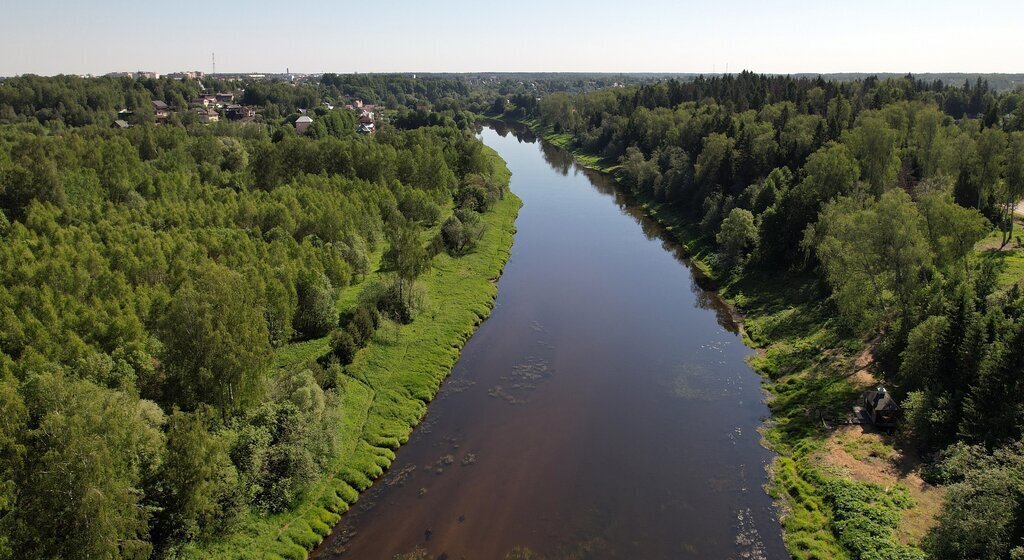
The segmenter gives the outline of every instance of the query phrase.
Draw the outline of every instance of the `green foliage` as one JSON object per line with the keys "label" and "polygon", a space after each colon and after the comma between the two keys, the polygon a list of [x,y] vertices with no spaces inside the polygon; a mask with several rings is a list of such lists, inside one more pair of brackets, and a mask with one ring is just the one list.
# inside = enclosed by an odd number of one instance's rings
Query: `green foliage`
{"label": "green foliage", "polygon": [[335,331],[331,335],[330,345],[332,354],[342,365],[351,363],[360,347],[349,332],[345,329],[340,329]]}
{"label": "green foliage", "polygon": [[[16,508],[3,519],[5,533],[11,540],[11,548],[26,558],[70,557],[146,558],[153,549],[148,541],[149,516],[142,504],[139,489],[144,481],[157,471],[161,455],[163,414],[155,404],[58,374],[45,373],[32,376],[23,388],[28,404],[28,429],[25,435],[26,454],[24,467],[18,470]],[[64,525],[63,538],[52,538],[52,521],[59,518]]]}
{"label": "green foliage", "polygon": [[899,485],[886,490],[876,485],[848,480],[828,478],[821,483],[825,503],[832,509],[830,524],[840,543],[850,552],[853,559],[924,560],[925,554],[919,550],[896,542],[891,536],[900,521],[900,511],[914,506],[907,489]]}
{"label": "green foliage", "polygon": [[318,338],[326,335],[337,322],[337,310],[335,304],[335,293],[330,281],[324,274],[306,273],[299,276],[296,286],[297,300],[298,304],[293,321],[293,328],[303,338]]}
{"label": "green foliage", "polygon": [[721,253],[721,261],[727,266],[741,263],[757,239],[757,230],[752,213],[745,209],[734,207],[722,222],[721,227],[716,237]]}
{"label": "green foliage", "polygon": [[[423,245],[420,229],[412,223],[401,223],[394,229],[389,231],[389,249],[383,254],[382,263],[384,269],[393,272],[396,277],[397,298],[400,306],[407,307],[412,306],[413,288],[414,281],[427,270],[430,265],[429,257]],[[412,319],[407,311],[402,310],[399,315],[405,323]]]}
{"label": "green foliage", "polygon": [[832,287],[837,304],[845,319],[853,326],[877,331],[901,314],[908,312],[924,269],[930,265],[932,252],[923,233],[920,214],[908,195],[901,190],[889,190],[878,199],[842,198],[825,206],[816,224],[808,229],[803,246],[813,250],[825,269],[826,279]]}
{"label": "green foliage", "polygon": [[[372,346],[381,319],[375,305],[349,307],[368,285],[395,285],[376,269],[392,230],[410,228],[422,250],[422,226],[440,222],[454,205],[457,186],[475,173],[495,184],[502,177],[473,135],[451,127],[390,132],[363,139],[328,127],[323,139],[283,137],[275,143],[267,126],[223,124],[185,129],[173,125],[110,130],[100,108],[85,117],[102,125],[64,130],[69,113],[35,114],[52,129],[26,125],[0,126],[0,406],[0,557],[191,557],[233,540],[276,535],[261,531],[295,505],[310,502],[308,528],[259,549],[283,557],[304,557],[306,548],[358,497],[351,485],[328,483],[346,461],[355,466],[354,483],[362,489],[394,460],[392,452],[361,443],[365,424],[375,427],[366,440],[397,446],[413,424],[406,411],[388,415],[386,406],[410,407],[391,392],[371,421],[366,416],[374,394],[335,364],[325,370],[316,360],[330,351],[326,334],[337,327],[339,311],[345,311],[347,333]],[[479,300],[492,298],[492,285],[471,282],[457,322],[465,330],[479,321]],[[252,90],[269,105],[304,102],[304,92],[272,86]],[[490,271],[512,239],[509,235],[490,238],[490,259],[465,263]],[[439,363],[407,374],[425,376],[415,387],[415,410],[439,374]],[[515,215],[513,202],[494,218],[506,234]],[[148,90],[130,105],[142,119],[154,91]],[[408,310],[423,300],[409,285],[401,298]],[[68,531],[51,531],[57,515]],[[430,269],[423,253],[417,272]],[[47,85],[18,78],[14,84]],[[372,275],[364,287],[350,284]],[[234,553],[255,556],[243,546]]]}
{"label": "green foliage", "polygon": [[207,421],[199,414],[192,414],[176,411],[167,418],[165,453],[151,493],[157,511],[150,536],[158,547],[173,541],[183,542],[198,539],[207,539],[223,532],[244,505],[240,499],[236,469],[229,458],[226,441],[210,433]]}
{"label": "green foliage", "polygon": [[957,446],[948,451],[942,463],[942,479],[953,484],[948,488],[938,525],[931,531],[925,540],[924,547],[933,557],[954,560],[978,559],[991,560],[1012,558],[1024,544],[1021,515],[1024,492],[1024,450],[1020,443],[998,449],[990,455],[983,447]]}
{"label": "green foliage", "polygon": [[483,226],[478,213],[472,210],[458,209],[453,215],[449,217],[441,227],[440,236],[445,249],[451,256],[460,256],[470,252],[474,249],[483,233]]}
{"label": "green foliage", "polygon": [[226,416],[257,401],[263,388],[265,369],[269,362],[269,336],[266,323],[260,313],[258,296],[240,274],[213,263],[203,265],[175,294],[160,328],[165,350],[162,356],[167,375],[163,401],[191,408],[203,403],[216,405]]}

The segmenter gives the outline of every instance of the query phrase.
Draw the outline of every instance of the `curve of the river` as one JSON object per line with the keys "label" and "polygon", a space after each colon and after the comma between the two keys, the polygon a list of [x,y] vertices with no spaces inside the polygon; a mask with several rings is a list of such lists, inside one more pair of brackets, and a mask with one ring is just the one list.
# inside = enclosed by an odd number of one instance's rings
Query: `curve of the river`
{"label": "curve of the river", "polygon": [[675,244],[620,193],[608,177],[576,166],[571,155],[521,130],[497,125],[482,130],[482,139],[505,159],[513,173],[511,188],[523,200],[514,247],[502,277],[495,309],[470,341],[423,423],[400,451],[389,472],[366,493],[315,552],[314,558],[389,559],[420,547],[428,558],[498,560],[519,546],[545,559],[672,559],[787,558],[773,502],[764,490],[771,453],[761,446],[758,428],[769,414],[758,375],[744,361],[751,351],[742,344],[730,315],[714,294],[705,291]]}

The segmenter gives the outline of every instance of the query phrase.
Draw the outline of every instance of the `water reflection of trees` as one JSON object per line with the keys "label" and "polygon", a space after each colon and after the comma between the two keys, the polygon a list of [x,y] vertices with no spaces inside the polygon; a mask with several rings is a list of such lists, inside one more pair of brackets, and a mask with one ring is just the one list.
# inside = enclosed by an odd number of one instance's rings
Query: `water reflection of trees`
{"label": "water reflection of trees", "polygon": [[522,143],[539,142],[542,156],[546,163],[563,176],[567,176],[570,170],[574,172],[582,172],[597,191],[612,198],[617,207],[635,220],[648,240],[661,240],[663,249],[688,268],[690,281],[689,289],[694,295],[697,308],[715,311],[717,323],[725,329],[733,333],[738,333],[738,328],[732,309],[717,293],[713,282],[700,271],[691,265],[685,250],[662,225],[648,215],[630,192],[622,188],[610,174],[596,171],[580,165],[570,152],[538,138],[528,127],[515,123],[494,122],[489,124],[501,137],[511,133]]}
{"label": "water reflection of trees", "polygon": [[543,159],[556,171],[564,176],[568,175],[568,172],[575,167],[575,162],[571,155],[565,151],[547,142],[541,142],[540,145]]}

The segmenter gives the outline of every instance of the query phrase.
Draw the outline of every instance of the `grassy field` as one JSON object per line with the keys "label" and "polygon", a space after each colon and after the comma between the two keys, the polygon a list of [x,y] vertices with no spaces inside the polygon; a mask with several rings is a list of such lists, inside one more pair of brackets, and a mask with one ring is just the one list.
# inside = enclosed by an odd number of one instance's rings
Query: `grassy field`
{"label": "grassy field", "polygon": [[[396,449],[407,440],[413,428],[421,421],[429,403],[459,357],[460,350],[481,322],[489,315],[498,290],[495,282],[509,256],[515,230],[515,221],[521,201],[511,192],[482,217],[486,230],[475,251],[457,259],[443,253],[434,258],[432,268],[419,280],[427,298],[415,320],[407,325],[390,324],[379,329],[371,343],[357,354],[338,387],[342,424],[342,451],[326,477],[307,491],[298,505],[289,512],[271,516],[251,514],[241,521],[239,529],[223,540],[187,550],[183,556],[194,558],[304,559],[368,486],[390,466]],[[327,338],[286,345],[276,356],[276,366],[283,368],[298,367],[329,352]],[[363,288],[371,284],[380,273],[375,271],[359,284],[346,289],[339,300],[339,310],[353,309]],[[496,178],[507,184],[510,174],[500,157],[487,147],[489,155],[495,160]],[[379,263],[380,253],[374,255],[374,264]]]}
{"label": "grassy field", "polygon": [[994,231],[987,237],[978,243],[977,248],[982,258],[991,262],[999,273],[998,282],[1002,285],[1024,282],[1024,229],[1024,217],[1018,216],[1015,219],[1014,234],[1011,240],[1006,246],[1002,246],[1002,232]]}
{"label": "grassy field", "polygon": [[[857,428],[857,432],[836,430],[824,421],[844,418],[866,385],[874,382],[869,357],[869,341],[849,336],[836,321],[836,312],[819,281],[811,275],[756,270],[730,279],[717,276],[711,262],[715,246],[689,219],[670,206],[640,199],[645,212],[665,226],[687,251],[693,265],[715,281],[720,295],[743,315],[743,340],[757,351],[749,363],[764,378],[773,419],[761,430],[768,446],[780,455],[772,465],[768,491],[780,503],[785,544],[793,557],[799,560],[851,559],[877,557],[912,559],[924,557],[914,546],[931,525],[942,494],[923,487],[891,437]],[[614,171],[616,164],[583,154],[573,147],[570,137],[539,126],[537,122],[524,122],[545,139],[574,153],[581,163],[598,171]],[[838,461],[834,448],[853,449],[852,460]]]}

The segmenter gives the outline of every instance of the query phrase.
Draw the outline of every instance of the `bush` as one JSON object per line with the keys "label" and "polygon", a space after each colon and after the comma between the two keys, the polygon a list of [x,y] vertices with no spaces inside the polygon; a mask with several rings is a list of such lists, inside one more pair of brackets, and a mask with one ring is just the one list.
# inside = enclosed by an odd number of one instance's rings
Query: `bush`
{"label": "bush", "polygon": [[400,211],[405,218],[414,221],[419,222],[428,227],[436,225],[441,216],[441,208],[434,202],[430,198],[425,192],[417,190],[411,190],[404,195],[398,205]]}
{"label": "bush", "polygon": [[334,297],[334,290],[329,279],[323,273],[308,273],[300,276],[296,287],[298,306],[296,313],[293,319],[293,328],[304,338],[318,338],[328,334],[337,321],[337,310]]}
{"label": "bush", "polygon": [[347,330],[335,330],[331,337],[330,343],[332,355],[337,358],[340,363],[346,365],[352,362],[359,348],[358,344]]}
{"label": "bush", "polygon": [[417,305],[417,298],[413,297],[405,298],[402,295],[397,282],[386,287],[382,292],[381,291],[377,300],[377,308],[382,314],[399,323],[403,324],[407,324],[411,323],[415,315]]}
{"label": "bush", "polygon": [[364,348],[368,341],[360,330],[350,321],[342,330],[349,335],[349,336],[354,342],[357,349]]}
{"label": "bush", "polygon": [[456,214],[448,218],[443,225],[439,235],[447,252],[453,256],[465,255],[474,249],[483,231],[477,212],[460,209]]}
{"label": "bush", "polygon": [[358,334],[359,338],[362,342],[363,346],[371,340],[379,323],[379,314],[376,309],[360,306],[352,317],[348,325],[354,330],[354,334]]}

